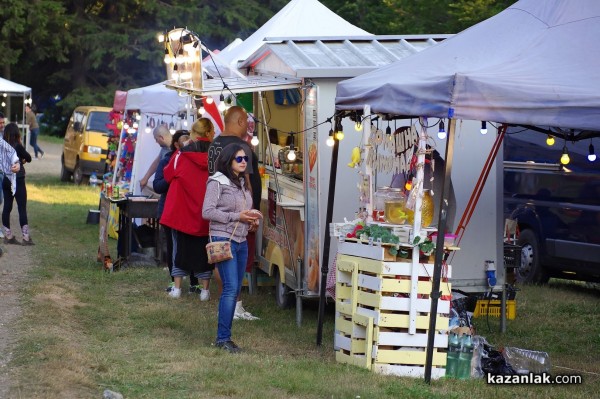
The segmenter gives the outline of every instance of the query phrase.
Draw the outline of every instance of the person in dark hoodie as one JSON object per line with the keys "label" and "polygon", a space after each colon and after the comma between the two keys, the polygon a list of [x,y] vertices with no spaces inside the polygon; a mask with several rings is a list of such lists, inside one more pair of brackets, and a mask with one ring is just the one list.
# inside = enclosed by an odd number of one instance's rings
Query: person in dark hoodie
{"label": "person in dark hoodie", "polygon": [[208,118],[202,118],[195,122],[190,133],[190,142],[171,158],[164,170],[164,176],[169,185],[161,220],[162,224],[172,229],[173,241],[173,260],[172,273],[175,285],[168,294],[174,298],[179,298],[181,294],[181,283],[184,276],[192,273],[201,281],[202,287],[200,294],[200,301],[208,301],[210,297],[209,284],[214,265],[209,264],[205,247],[208,242],[209,223],[202,218],[202,210],[208,177],[208,149],[214,135],[214,126]]}

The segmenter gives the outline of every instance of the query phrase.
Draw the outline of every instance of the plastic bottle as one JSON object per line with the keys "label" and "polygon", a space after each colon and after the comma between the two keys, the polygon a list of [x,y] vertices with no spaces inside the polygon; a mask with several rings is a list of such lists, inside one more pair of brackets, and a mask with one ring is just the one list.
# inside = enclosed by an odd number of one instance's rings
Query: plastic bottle
{"label": "plastic bottle", "polygon": [[526,374],[530,373],[538,374],[546,372],[550,372],[551,365],[548,353],[546,352],[530,350],[513,347],[505,347],[503,353],[506,360],[519,374]]}
{"label": "plastic bottle", "polygon": [[455,333],[451,333],[449,337],[448,344],[448,349],[446,367],[446,374],[445,374],[447,378],[457,378],[457,371],[459,356],[461,349],[460,341],[458,335]]}
{"label": "plastic bottle", "polygon": [[95,172],[93,173],[92,173],[89,179],[89,182],[92,187],[96,187],[96,184],[97,186],[99,180],[98,179]]}
{"label": "plastic bottle", "polygon": [[459,355],[457,371],[457,378],[462,379],[469,379],[471,375],[471,361],[473,354],[473,343],[471,335],[462,335],[462,347],[461,351]]}

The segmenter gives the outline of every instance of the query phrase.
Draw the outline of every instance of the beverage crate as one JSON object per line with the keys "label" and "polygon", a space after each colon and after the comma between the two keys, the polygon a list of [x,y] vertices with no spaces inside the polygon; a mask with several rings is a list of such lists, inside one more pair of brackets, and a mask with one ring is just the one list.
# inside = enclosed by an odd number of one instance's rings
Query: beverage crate
{"label": "beverage crate", "polygon": [[[473,315],[475,318],[479,317],[483,317],[488,315],[492,317],[501,317],[501,300],[478,299],[475,310]],[[506,315],[507,319],[512,320],[516,319],[516,300],[506,300]]]}
{"label": "beverage crate", "polygon": [[504,265],[506,269],[515,268],[519,268],[521,264],[521,255],[522,249],[520,246],[508,243],[504,243]]}

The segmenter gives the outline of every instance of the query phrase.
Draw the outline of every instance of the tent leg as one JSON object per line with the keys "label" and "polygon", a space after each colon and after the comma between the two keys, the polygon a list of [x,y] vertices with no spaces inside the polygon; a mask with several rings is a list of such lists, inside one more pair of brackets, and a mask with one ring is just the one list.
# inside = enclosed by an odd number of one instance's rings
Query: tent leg
{"label": "tent leg", "polygon": [[434,269],[432,286],[429,325],[426,353],[425,373],[424,374],[425,382],[429,384],[431,380],[431,376],[436,322],[438,305],[438,301],[441,295],[439,289],[440,285],[442,262],[444,253],[443,249],[447,215],[448,201],[448,197],[450,190],[451,173],[452,169],[454,140],[456,124],[456,119],[450,119],[448,125],[448,130],[447,143],[445,155],[445,164],[444,175],[442,185],[443,187],[441,195],[440,207],[438,223],[438,230],[435,255]]}

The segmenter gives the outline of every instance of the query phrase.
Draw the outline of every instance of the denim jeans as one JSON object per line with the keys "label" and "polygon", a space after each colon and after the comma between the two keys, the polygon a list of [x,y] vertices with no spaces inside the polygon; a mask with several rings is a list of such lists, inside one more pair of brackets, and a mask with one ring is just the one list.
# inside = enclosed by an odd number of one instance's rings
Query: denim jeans
{"label": "denim jeans", "polygon": [[43,155],[43,150],[38,146],[37,141],[39,134],[39,128],[35,128],[30,130],[30,144],[34,150],[35,156],[37,159],[38,157],[38,153]]}
{"label": "denim jeans", "polygon": [[[233,258],[227,261],[221,262],[216,265],[218,269],[222,283],[222,293],[220,298],[219,307],[217,337],[216,342],[224,342],[231,339],[231,330],[237,298],[240,292],[244,276],[248,254],[248,250],[247,241],[239,243],[232,240],[231,247]],[[218,237],[213,236],[211,241],[228,241],[230,238]]]}

